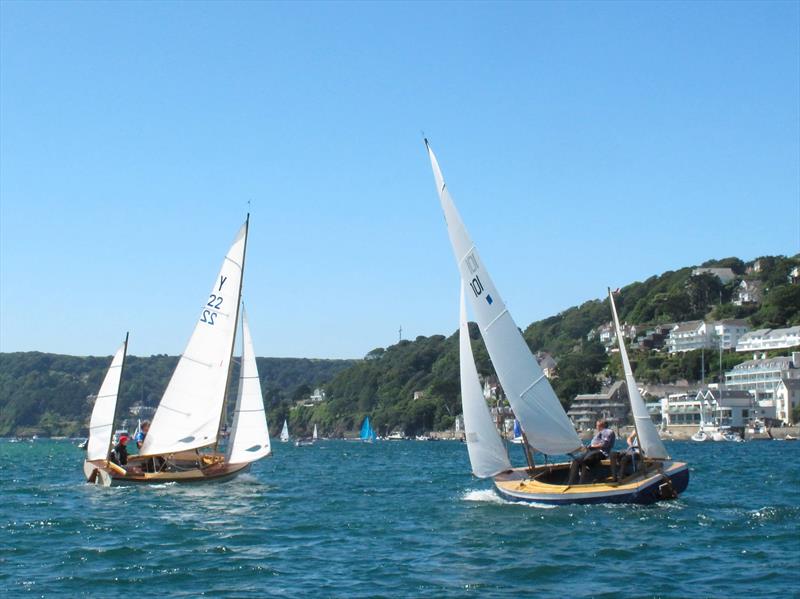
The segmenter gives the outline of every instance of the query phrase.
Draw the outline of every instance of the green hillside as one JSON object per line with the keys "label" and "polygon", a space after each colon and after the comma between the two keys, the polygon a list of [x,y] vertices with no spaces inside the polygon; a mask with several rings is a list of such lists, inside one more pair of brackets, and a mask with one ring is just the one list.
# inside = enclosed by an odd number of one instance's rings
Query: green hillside
{"label": "green hillside", "polygon": [[[457,335],[423,337],[370,351],[363,360],[258,359],[271,429],[275,434],[286,417],[294,434],[308,434],[316,422],[325,434],[340,434],[355,431],[367,414],[381,434],[398,428],[410,434],[451,428],[460,409]],[[800,266],[800,257],[776,256],[745,263],[736,258],[708,261],[700,266],[731,268],[737,277],[725,285],[713,274],[693,275],[690,266],[623,287],[616,299],[621,320],[644,326],[700,319],[745,318],[753,328],[775,328],[800,324],[800,286],[788,278],[793,268]],[[78,357],[30,352],[0,354],[0,435],[31,433],[75,435],[83,433],[92,405],[86,397],[97,392],[110,357]],[[600,390],[602,380],[621,377],[619,358],[610,359],[596,337],[589,339],[589,332],[610,320],[608,299],[590,301],[529,325],[522,334],[533,351],[547,351],[558,360],[558,375],[552,384],[565,406],[578,394]],[[631,357],[639,382],[670,382],[680,379],[699,380],[704,368],[707,382],[719,377],[719,356],[702,356],[700,351],[674,355],[652,351],[631,351]],[[157,405],[178,358],[169,356],[129,357],[119,399],[123,410],[134,404]],[[759,305],[736,306],[732,302],[741,280],[757,281],[764,291]],[[494,373],[477,327],[470,327],[478,370],[484,376]],[[325,385],[327,400],[314,406],[303,400],[318,385]],[[751,356],[727,351],[722,357],[723,371]]]}

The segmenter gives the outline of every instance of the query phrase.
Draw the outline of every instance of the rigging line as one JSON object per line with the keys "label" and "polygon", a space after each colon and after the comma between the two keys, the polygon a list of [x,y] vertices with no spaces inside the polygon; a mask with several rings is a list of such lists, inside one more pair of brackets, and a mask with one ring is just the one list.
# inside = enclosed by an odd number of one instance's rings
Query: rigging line
{"label": "rigging line", "polygon": [[193,358],[185,354],[184,354],[180,357],[182,358],[198,364],[206,367],[209,368],[213,367],[213,364],[207,363]]}

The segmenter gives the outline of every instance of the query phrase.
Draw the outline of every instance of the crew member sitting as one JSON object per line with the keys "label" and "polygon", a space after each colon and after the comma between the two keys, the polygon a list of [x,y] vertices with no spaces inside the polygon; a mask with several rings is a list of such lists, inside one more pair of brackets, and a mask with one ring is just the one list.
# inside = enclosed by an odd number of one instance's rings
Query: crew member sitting
{"label": "crew member sitting", "polygon": [[580,475],[579,484],[583,484],[587,482],[590,473],[590,469],[599,463],[603,458],[607,458],[616,440],[614,432],[608,428],[608,423],[603,419],[596,421],[596,433],[591,442],[587,451],[580,456],[574,458],[570,468],[569,485],[575,484],[578,478],[578,472],[580,468]]}
{"label": "crew member sitting", "polygon": [[128,441],[128,437],[125,435],[121,435],[118,442],[110,453],[109,456],[109,460],[118,465],[125,466],[128,461],[128,454],[126,445]]}
{"label": "crew member sitting", "polygon": [[634,464],[633,472],[635,469],[635,458],[638,457],[640,452],[638,438],[635,428],[627,438],[627,450],[620,452],[612,452],[611,457],[611,466],[613,479],[617,482],[626,476],[626,471],[629,465]]}
{"label": "crew member sitting", "polygon": [[138,449],[141,449],[145,439],[150,427],[150,420],[145,420],[141,425],[141,429],[137,432],[134,438]]}

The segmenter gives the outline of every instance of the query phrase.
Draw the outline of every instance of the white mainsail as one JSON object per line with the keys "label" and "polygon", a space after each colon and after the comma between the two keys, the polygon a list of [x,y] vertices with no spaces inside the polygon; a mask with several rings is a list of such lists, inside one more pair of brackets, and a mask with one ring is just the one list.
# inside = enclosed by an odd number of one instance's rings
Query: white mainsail
{"label": "white mainsail", "polygon": [[460,360],[460,378],[462,407],[467,446],[472,470],[475,476],[482,478],[490,477],[512,468],[506,449],[492,419],[491,414],[484,398],[472,352],[467,319],[464,286],[462,281],[460,299],[460,317],[459,338]]}
{"label": "white mainsail", "polygon": [[107,459],[111,446],[114,420],[122,372],[126,354],[128,338],[127,333],[125,340],[116,352],[99,390],[93,409],[90,420],[86,459],[90,461]]}
{"label": "white mainsail", "polygon": [[288,423],[285,419],[282,430],[280,434],[280,438],[281,442],[288,442],[289,438]]}
{"label": "white mainsail", "polygon": [[640,393],[631,368],[619,322],[612,291],[609,287],[609,296],[615,327],[616,334],[621,356],[631,408],[634,418],[634,422],[641,450],[646,457],[657,459],[668,459],[669,455],[648,412]]}
{"label": "white mainsail", "polygon": [[229,444],[227,462],[234,464],[252,462],[269,455],[271,448],[266,417],[261,389],[254,348],[244,307],[242,307],[242,361],[238,392]]}
{"label": "white mainsail", "polygon": [[318,434],[317,425],[315,424],[314,426],[312,438],[315,440],[319,439],[318,438]]}
{"label": "white mainsail", "polygon": [[158,455],[207,446],[216,443],[227,385],[237,323],[248,228],[247,220],[237,234],[227,254],[209,295],[203,306],[193,333],[160,402],[141,450],[143,455]]}
{"label": "white mainsail", "polygon": [[451,243],[462,279],[469,285],[469,296],[475,318],[479,326],[497,374],[514,412],[527,436],[529,442],[535,449],[546,454],[562,454],[574,451],[582,447],[579,438],[553,390],[527,345],[480,259],[477,251],[456,209],[445,183],[437,161],[426,139],[427,147]]}

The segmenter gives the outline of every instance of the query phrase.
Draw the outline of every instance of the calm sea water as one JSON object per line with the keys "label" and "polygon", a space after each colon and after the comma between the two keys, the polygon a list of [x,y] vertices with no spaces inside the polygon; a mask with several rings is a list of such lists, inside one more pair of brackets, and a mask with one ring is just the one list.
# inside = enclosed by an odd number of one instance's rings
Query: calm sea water
{"label": "calm sea water", "polygon": [[470,478],[465,446],[456,442],[381,442],[371,445],[336,440],[299,448],[276,442],[273,457],[256,464],[250,474],[221,485],[100,488],[84,485],[81,472],[83,452],[67,441],[0,442],[0,593],[4,596],[166,596],[261,597],[265,596],[360,597],[646,597],[799,596],[800,542],[800,443],[780,442],[668,444],[673,455],[690,461],[692,478],[687,493],[679,500],[651,506],[571,506],[550,508],[508,503],[495,496],[488,482]]}

